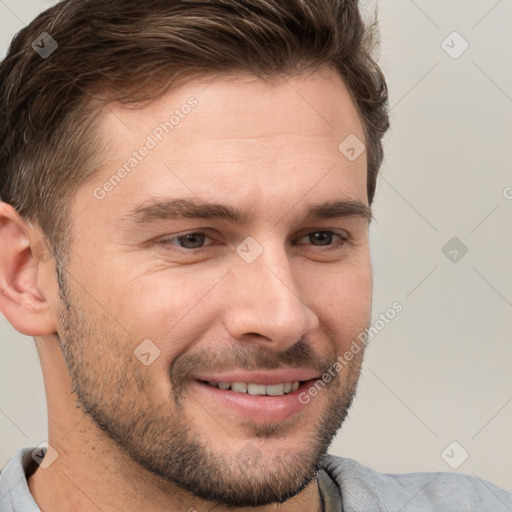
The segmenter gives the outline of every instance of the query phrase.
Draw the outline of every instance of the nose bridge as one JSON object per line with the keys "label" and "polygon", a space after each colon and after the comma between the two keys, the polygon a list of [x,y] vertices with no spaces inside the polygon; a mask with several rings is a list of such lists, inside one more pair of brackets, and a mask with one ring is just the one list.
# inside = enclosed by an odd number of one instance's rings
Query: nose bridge
{"label": "nose bridge", "polygon": [[297,342],[304,335],[318,325],[317,317],[300,294],[291,264],[284,248],[267,238],[267,243],[262,247],[263,251],[255,260],[249,263],[241,258],[232,272],[233,287],[230,299],[229,314],[226,319],[227,327],[233,337],[240,339],[257,334],[274,343],[276,349],[283,350]]}

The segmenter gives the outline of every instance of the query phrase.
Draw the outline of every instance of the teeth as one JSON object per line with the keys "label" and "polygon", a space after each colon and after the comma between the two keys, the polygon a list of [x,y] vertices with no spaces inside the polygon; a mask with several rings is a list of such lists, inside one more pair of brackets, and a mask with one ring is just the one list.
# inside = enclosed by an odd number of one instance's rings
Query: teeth
{"label": "teeth", "polygon": [[266,386],[266,393],[267,395],[276,396],[283,395],[284,393],[284,384],[277,384],[275,385],[270,385]]}
{"label": "teeth", "polygon": [[299,381],[288,382],[279,384],[267,385],[253,383],[237,382],[230,383],[224,382],[215,382],[209,381],[208,384],[223,390],[228,390],[230,389],[235,392],[242,393],[247,393],[253,395],[281,396],[297,390],[300,385]]}
{"label": "teeth", "polygon": [[266,387],[267,386],[258,384],[248,383],[248,393],[252,395],[265,395],[266,393]]}
{"label": "teeth", "polygon": [[232,383],[231,386],[232,391],[243,393],[247,393],[248,387],[247,383],[241,382],[234,382],[236,383]]}

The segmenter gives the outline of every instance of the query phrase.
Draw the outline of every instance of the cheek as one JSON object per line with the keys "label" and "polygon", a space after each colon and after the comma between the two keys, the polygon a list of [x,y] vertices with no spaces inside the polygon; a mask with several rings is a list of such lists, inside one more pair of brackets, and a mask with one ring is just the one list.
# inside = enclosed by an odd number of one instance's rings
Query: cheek
{"label": "cheek", "polygon": [[199,338],[209,327],[210,317],[207,312],[216,306],[212,302],[216,285],[221,281],[226,272],[224,269],[212,269],[202,272],[196,270],[174,269],[169,268],[134,276],[116,291],[110,290],[109,294],[115,294],[118,298],[116,308],[120,319],[133,336],[141,340],[150,339],[161,349],[162,355],[173,358],[189,347],[191,342]]}
{"label": "cheek", "polygon": [[335,339],[336,344],[344,348],[349,345],[362,332],[367,328],[371,318],[372,284],[371,265],[348,267],[338,272],[333,272],[323,289],[322,294],[319,289],[315,296],[317,297],[313,304],[320,321],[320,328],[324,327]]}

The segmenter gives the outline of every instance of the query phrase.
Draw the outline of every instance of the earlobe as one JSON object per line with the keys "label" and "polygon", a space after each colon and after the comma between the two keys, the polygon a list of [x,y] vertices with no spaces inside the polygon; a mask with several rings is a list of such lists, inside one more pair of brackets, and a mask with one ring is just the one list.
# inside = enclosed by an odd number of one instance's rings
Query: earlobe
{"label": "earlobe", "polygon": [[41,270],[41,266],[47,264],[50,259],[43,238],[33,241],[37,235],[34,229],[8,204],[0,202],[0,309],[7,319],[16,330],[28,336],[43,336],[55,332],[55,325],[49,301],[38,285],[38,274]]}

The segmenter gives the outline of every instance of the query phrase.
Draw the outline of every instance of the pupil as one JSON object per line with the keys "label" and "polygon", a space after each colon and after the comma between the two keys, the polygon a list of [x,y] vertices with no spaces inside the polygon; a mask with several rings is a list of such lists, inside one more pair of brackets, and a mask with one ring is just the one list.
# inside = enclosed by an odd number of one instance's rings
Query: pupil
{"label": "pupil", "polygon": [[316,232],[318,233],[314,233],[315,240],[322,243],[318,244],[319,245],[328,245],[331,241],[332,235],[331,233],[323,232]]}
{"label": "pupil", "polygon": [[199,233],[193,233],[185,236],[184,239],[185,244],[184,245],[188,248],[196,248],[201,246],[204,242],[204,235],[203,235]]}

